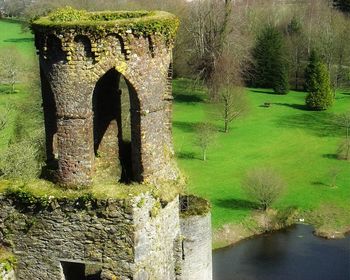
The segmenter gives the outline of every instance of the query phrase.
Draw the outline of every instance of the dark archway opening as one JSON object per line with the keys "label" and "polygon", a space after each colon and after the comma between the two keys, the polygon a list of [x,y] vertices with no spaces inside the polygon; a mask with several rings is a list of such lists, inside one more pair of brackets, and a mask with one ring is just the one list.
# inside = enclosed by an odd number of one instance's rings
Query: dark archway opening
{"label": "dark archway opening", "polygon": [[61,262],[61,266],[63,271],[64,279],[67,280],[100,280],[101,278],[101,268],[94,265],[87,265],[83,263],[67,262]]}
{"label": "dark archway opening", "polygon": [[96,165],[96,169],[100,169],[105,176],[108,171],[110,176],[124,183],[130,183],[137,180],[138,176],[135,173],[135,165],[139,164],[133,154],[137,154],[140,148],[137,140],[140,136],[139,129],[140,124],[132,120],[131,114],[132,108],[137,108],[136,113],[139,114],[139,104],[135,91],[128,81],[117,71],[113,68],[106,72],[99,80],[96,84],[93,95],[94,129],[94,150],[97,161]]}
{"label": "dark archway opening", "polygon": [[53,91],[52,92],[51,86],[45,74],[45,70],[40,67],[41,86],[42,92],[42,102],[44,116],[45,134],[46,163],[46,165],[42,167],[41,177],[55,182],[56,178],[55,177],[58,166],[58,162],[57,160],[58,156],[57,151],[57,139],[56,135],[57,131],[57,111],[56,104]]}
{"label": "dark archway opening", "polygon": [[61,42],[59,38],[52,34],[47,37],[46,48],[47,46],[46,55],[48,59],[50,59],[52,63],[66,62],[66,54],[62,49],[62,47]]}

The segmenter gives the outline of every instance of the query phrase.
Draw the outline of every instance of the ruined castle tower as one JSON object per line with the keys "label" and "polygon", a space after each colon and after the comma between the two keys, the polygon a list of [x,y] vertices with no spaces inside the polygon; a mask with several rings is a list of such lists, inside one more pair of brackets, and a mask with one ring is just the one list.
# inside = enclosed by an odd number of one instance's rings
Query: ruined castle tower
{"label": "ruined castle tower", "polygon": [[[174,161],[171,130],[171,110],[172,48],[178,24],[177,17],[165,12],[88,12],[65,8],[35,21],[32,26],[39,56],[46,135],[47,171],[59,185],[86,187],[75,191],[69,198],[61,188],[55,188],[54,196],[16,188],[0,194],[0,245],[9,247],[17,260],[15,275],[17,280],[206,280],[212,280],[210,205],[206,200],[194,196],[180,197],[176,187],[179,174]],[[96,187],[95,179],[101,187],[107,180],[143,183],[134,185],[113,184],[111,193],[94,196],[89,186]]]}
{"label": "ruined castle tower", "polygon": [[[172,48],[178,22],[174,16],[164,12],[104,13],[84,14],[72,10],[74,21],[66,15],[56,14],[36,21],[33,25],[36,45],[39,54],[45,122],[48,166],[56,169],[56,180],[63,185],[90,185],[100,166],[105,170],[111,169],[116,179],[123,181],[152,182],[177,179],[178,173],[172,161],[173,151],[171,133],[171,104]],[[130,104],[122,111],[122,95],[126,95],[123,100]]]}

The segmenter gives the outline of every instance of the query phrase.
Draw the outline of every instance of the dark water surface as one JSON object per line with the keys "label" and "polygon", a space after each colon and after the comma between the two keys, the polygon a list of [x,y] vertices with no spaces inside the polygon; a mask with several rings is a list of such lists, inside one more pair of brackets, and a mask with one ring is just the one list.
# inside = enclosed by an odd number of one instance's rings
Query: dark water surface
{"label": "dark water surface", "polygon": [[328,240],[316,237],[312,233],[313,227],[304,225],[296,225],[285,230],[263,235],[255,238],[240,242],[236,245],[214,251],[213,256],[213,260],[214,280],[350,280],[350,236],[344,239],[336,240]]}

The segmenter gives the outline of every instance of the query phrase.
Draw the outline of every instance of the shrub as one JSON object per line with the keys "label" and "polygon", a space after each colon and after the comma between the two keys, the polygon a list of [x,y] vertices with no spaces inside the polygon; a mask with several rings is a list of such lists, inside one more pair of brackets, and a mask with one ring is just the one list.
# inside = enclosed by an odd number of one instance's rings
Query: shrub
{"label": "shrub", "polygon": [[38,159],[39,151],[35,144],[28,141],[21,141],[9,145],[8,148],[3,151],[0,156],[0,167],[1,177],[8,179],[16,179],[20,178],[25,179],[29,179],[37,177],[39,174],[41,165],[39,163]]}
{"label": "shrub", "polygon": [[271,205],[274,202],[281,196],[283,190],[285,185],[283,180],[277,172],[273,169],[264,167],[265,168],[256,168],[249,171],[246,175],[243,181],[242,186],[244,190],[249,197],[260,205],[263,210],[267,210]]}

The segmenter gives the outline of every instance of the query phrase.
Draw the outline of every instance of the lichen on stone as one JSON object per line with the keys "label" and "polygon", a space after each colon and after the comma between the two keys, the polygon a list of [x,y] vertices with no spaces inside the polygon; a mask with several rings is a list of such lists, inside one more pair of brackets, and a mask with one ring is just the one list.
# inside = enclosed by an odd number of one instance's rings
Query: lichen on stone
{"label": "lichen on stone", "polygon": [[3,270],[5,270],[5,272],[7,272],[14,269],[16,267],[17,261],[14,255],[9,251],[0,245],[0,264]]}

